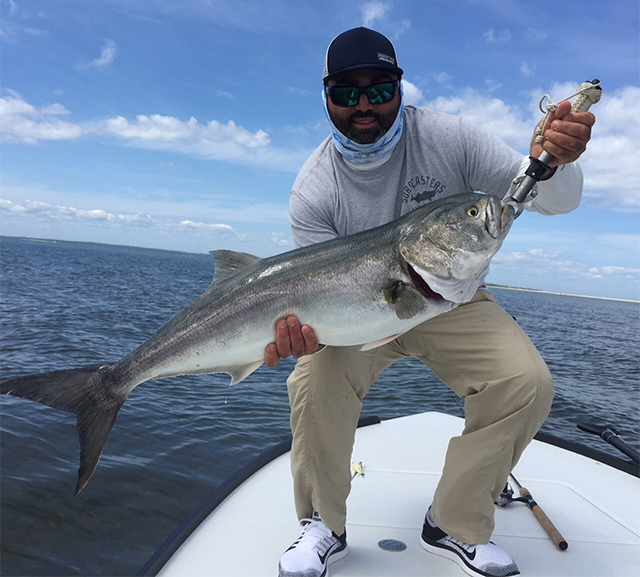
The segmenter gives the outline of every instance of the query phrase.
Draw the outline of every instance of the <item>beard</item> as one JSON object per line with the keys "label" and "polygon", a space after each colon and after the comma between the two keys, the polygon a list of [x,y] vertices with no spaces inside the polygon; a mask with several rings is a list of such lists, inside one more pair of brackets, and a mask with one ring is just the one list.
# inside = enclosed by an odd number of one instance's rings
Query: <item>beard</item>
{"label": "beard", "polygon": [[[329,115],[335,127],[349,139],[359,144],[372,144],[386,134],[395,121],[399,110],[399,105],[386,114],[379,114],[371,110],[364,112],[357,111],[345,118],[336,116],[329,110]],[[353,120],[359,118],[375,118],[378,122],[374,128],[368,129],[355,128]]]}

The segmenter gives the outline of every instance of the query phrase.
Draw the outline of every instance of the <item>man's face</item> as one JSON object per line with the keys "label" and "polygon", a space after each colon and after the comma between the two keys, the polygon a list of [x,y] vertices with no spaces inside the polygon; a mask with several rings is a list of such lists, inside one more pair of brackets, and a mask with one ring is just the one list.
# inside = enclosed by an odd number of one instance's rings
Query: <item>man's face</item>
{"label": "man's face", "polygon": [[[330,118],[339,131],[353,141],[360,144],[370,144],[375,142],[387,132],[396,119],[400,105],[400,91],[398,90],[390,102],[382,104],[371,104],[365,93],[361,94],[358,104],[352,107],[341,107],[334,105],[330,98],[327,98],[327,106]],[[392,73],[373,69],[366,69],[347,72],[329,80],[327,84],[331,86],[345,86],[366,87],[384,82],[399,80],[398,76]]]}

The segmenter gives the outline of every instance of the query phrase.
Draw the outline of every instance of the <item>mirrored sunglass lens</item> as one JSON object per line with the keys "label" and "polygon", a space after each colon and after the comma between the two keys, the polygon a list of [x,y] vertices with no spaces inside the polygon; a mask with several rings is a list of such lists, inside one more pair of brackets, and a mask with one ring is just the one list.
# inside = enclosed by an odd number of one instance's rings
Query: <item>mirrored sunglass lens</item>
{"label": "mirrored sunglass lens", "polygon": [[354,106],[358,103],[360,94],[358,88],[354,87],[331,87],[331,98],[334,104],[341,106]]}
{"label": "mirrored sunglass lens", "polygon": [[367,89],[367,93],[369,100],[372,104],[380,104],[388,102],[393,98],[394,92],[394,83],[384,83],[382,84],[372,86]]}

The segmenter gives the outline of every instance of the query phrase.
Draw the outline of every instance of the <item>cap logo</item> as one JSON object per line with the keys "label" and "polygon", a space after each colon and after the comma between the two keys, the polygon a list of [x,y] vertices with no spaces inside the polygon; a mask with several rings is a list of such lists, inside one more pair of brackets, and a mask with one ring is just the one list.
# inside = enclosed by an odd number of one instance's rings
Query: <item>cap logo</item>
{"label": "cap logo", "polygon": [[378,60],[380,60],[388,63],[392,65],[396,64],[395,58],[389,55],[378,52],[377,54]]}

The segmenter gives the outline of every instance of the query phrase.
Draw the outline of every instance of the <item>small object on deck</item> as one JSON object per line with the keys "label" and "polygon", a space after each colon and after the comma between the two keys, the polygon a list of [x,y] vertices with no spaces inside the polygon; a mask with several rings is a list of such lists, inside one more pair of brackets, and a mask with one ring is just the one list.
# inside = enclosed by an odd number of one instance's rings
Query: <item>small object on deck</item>
{"label": "small object on deck", "polygon": [[395,552],[399,552],[403,551],[407,549],[407,545],[403,542],[399,540],[393,539],[385,539],[378,542],[378,546],[382,549],[386,551]]}
{"label": "small object on deck", "polygon": [[352,476],[352,480],[357,476],[365,477],[364,468],[364,466],[361,461],[358,462],[353,462],[352,465],[353,474]]}

